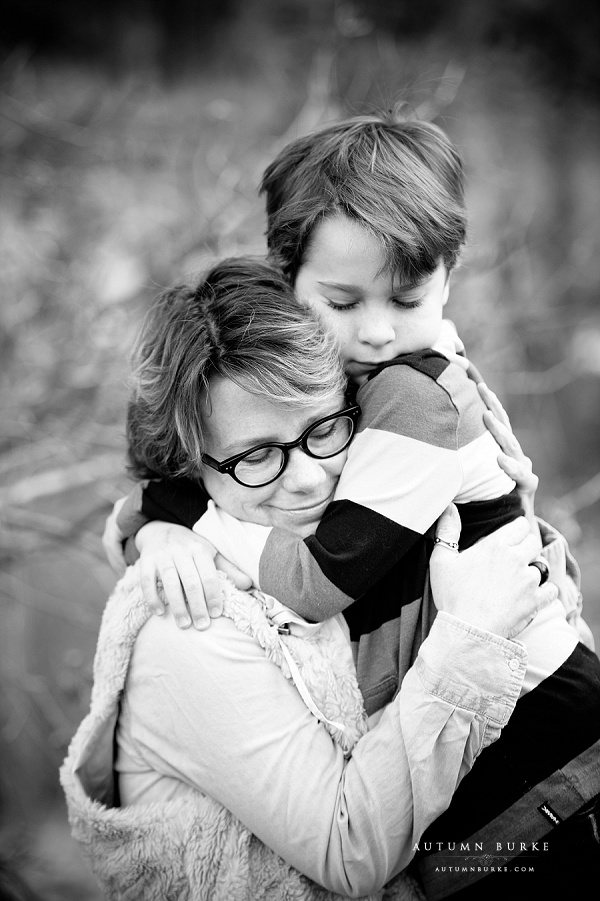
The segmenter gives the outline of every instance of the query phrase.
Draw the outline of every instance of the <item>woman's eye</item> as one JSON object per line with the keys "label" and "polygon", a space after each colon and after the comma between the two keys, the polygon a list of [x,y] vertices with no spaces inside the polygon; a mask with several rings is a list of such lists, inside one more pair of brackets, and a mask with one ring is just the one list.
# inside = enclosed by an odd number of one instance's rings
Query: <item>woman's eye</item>
{"label": "woman's eye", "polygon": [[311,439],[318,440],[325,440],[330,437],[337,429],[339,424],[335,420],[314,430],[310,433]]}
{"label": "woman's eye", "polygon": [[274,448],[264,448],[249,455],[243,458],[242,463],[252,465],[259,465],[269,461],[276,451]]}

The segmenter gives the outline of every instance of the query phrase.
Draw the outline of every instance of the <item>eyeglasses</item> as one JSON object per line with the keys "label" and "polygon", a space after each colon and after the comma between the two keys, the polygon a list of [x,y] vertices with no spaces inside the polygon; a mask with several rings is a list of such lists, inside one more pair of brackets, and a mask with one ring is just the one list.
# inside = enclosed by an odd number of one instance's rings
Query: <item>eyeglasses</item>
{"label": "eyeglasses", "polygon": [[353,405],[313,423],[295,441],[284,443],[271,442],[259,445],[220,462],[209,455],[203,454],[202,461],[220,473],[228,475],[244,487],[262,487],[276,480],[284,471],[288,463],[290,451],[299,446],[306,455],[318,459],[327,459],[340,453],[351,443],[361,411],[359,405]]}

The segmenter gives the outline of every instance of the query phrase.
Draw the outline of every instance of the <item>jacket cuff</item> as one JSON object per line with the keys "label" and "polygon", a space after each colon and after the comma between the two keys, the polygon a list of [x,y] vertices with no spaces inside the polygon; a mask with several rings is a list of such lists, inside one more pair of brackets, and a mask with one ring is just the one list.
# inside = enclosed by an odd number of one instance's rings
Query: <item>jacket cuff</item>
{"label": "jacket cuff", "polygon": [[519,697],[528,661],[527,650],[521,642],[506,639],[471,625],[448,613],[439,612],[430,633],[420,650],[416,663],[417,671],[427,690],[453,706],[468,709],[502,727],[506,724]]}

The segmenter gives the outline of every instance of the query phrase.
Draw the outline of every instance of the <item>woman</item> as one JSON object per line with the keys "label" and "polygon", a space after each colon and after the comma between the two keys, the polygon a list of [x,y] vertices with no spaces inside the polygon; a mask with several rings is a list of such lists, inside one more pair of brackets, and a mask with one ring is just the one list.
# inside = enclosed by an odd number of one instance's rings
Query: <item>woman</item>
{"label": "woman", "polygon": [[[506,640],[557,592],[550,584],[540,587],[537,570],[528,566],[539,548],[523,520],[515,521],[458,557],[443,545],[457,539],[456,522],[448,521],[432,560],[432,578],[440,612],[396,696],[369,732],[342,623],[333,620],[303,638],[260,596],[225,588],[225,615],[204,632],[178,630],[171,617],[148,620],[135,568],[128,573],[109,606],[100,635],[91,714],[79,730],[61,773],[75,836],[83,842],[112,898],[328,898],[334,892],[344,896],[415,897],[410,879],[396,877],[410,860],[417,837],[447,806],[458,783],[484,748],[498,737],[518,697],[528,656],[520,643]],[[333,345],[309,311],[298,306],[287,283],[267,266],[242,262],[218,265],[197,288],[170,291],[152,312],[139,347],[136,387],[129,418],[131,455],[138,469],[175,473],[191,461],[222,510],[257,524],[278,524],[303,533],[313,527],[333,493],[352,434],[353,412],[342,395],[344,382]],[[236,470],[237,480],[212,468],[215,461],[243,456],[250,468],[262,459],[245,452],[264,443],[285,445],[284,466],[275,479],[256,489]],[[113,779],[113,766],[119,775],[120,808]],[[117,718],[118,754],[112,760]]]}

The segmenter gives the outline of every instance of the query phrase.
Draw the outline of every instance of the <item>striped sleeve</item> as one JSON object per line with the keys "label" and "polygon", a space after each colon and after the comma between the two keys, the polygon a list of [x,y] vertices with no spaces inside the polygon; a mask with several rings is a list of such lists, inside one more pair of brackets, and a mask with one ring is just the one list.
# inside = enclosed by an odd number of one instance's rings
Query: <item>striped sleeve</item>
{"label": "striped sleeve", "polygon": [[333,501],[327,509],[314,535],[302,540],[275,528],[269,535],[260,563],[260,584],[264,590],[309,619],[322,619],[340,611],[374,585],[398,562],[435,521],[448,504],[460,494],[463,478],[460,443],[461,417],[449,391],[438,382],[449,363],[437,354],[435,358],[439,371],[423,372],[409,365],[392,365],[361,387],[357,399],[363,409],[359,433],[354,440]]}

